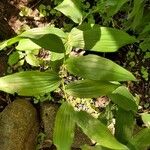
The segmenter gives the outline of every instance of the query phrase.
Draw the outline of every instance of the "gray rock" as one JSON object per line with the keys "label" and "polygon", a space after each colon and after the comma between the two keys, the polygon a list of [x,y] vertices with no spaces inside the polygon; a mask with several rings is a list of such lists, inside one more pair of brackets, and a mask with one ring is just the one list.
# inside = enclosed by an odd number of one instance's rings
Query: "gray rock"
{"label": "gray rock", "polygon": [[[41,106],[41,118],[43,123],[44,131],[46,135],[46,139],[48,142],[49,140],[52,146],[53,132],[55,119],[57,111],[59,107],[59,105],[50,103],[42,103]],[[73,142],[72,147],[77,148],[78,148],[85,144],[91,145],[93,144],[91,140],[83,133],[81,129],[77,126],[75,131],[74,144]]]}
{"label": "gray rock", "polygon": [[82,146],[86,144],[89,145],[93,145],[94,144],[82,131],[80,127],[76,126],[75,132],[74,141],[72,145],[72,147],[76,148],[80,148]]}
{"label": "gray rock", "polygon": [[44,132],[46,136],[46,141],[50,142],[47,144],[50,146],[52,145],[53,133],[55,119],[57,111],[59,107],[60,106],[56,104],[52,104],[45,102],[41,104],[41,115],[42,123],[44,128]]}
{"label": "gray rock", "polygon": [[20,99],[14,101],[6,107],[0,115],[0,150],[35,150],[36,142],[36,138],[38,134],[39,126],[36,110],[29,101],[28,101],[24,99]]}

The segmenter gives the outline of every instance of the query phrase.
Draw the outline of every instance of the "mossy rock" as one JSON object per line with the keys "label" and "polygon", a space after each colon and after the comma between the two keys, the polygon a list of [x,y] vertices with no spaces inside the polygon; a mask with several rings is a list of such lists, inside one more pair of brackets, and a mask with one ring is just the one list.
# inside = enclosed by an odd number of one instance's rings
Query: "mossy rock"
{"label": "mossy rock", "polygon": [[0,115],[0,150],[35,150],[36,148],[36,138],[38,134],[39,126],[36,110],[29,101],[28,101],[24,99],[20,99],[14,101],[6,107]]}

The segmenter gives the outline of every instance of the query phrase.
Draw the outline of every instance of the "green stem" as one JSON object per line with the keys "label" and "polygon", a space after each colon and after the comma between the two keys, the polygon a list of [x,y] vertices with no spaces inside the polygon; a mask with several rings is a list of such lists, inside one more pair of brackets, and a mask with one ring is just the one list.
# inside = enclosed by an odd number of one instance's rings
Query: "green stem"
{"label": "green stem", "polygon": [[61,84],[62,84],[62,88],[64,95],[64,96],[67,101],[67,97],[65,88],[64,79],[62,79]]}

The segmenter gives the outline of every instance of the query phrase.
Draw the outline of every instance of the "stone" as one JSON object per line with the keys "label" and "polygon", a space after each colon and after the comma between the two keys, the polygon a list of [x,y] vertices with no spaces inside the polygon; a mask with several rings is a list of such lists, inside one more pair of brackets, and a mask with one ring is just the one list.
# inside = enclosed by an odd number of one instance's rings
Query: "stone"
{"label": "stone", "polygon": [[35,150],[36,148],[36,139],[38,134],[39,126],[37,114],[36,110],[29,101],[28,101],[24,99],[18,99],[9,104],[0,114],[0,150]]}
{"label": "stone", "polygon": [[[48,103],[46,102],[41,104],[41,117],[44,129],[44,133],[46,134],[46,141],[50,141],[52,146],[53,132],[55,119],[59,106],[58,104]],[[83,145],[86,144],[91,145],[93,144],[91,140],[86,136],[78,126],[76,126],[74,141],[72,145],[73,148],[79,148]]]}
{"label": "stone", "polygon": [[42,123],[44,128],[44,132],[46,136],[46,141],[49,141],[49,146],[51,145],[52,147],[53,132],[55,119],[57,111],[59,107],[59,105],[57,104],[53,104],[45,102],[44,101],[41,105],[41,115]]}
{"label": "stone", "polygon": [[72,145],[73,148],[79,148],[84,145],[86,144],[89,145],[93,145],[94,144],[93,141],[90,140],[83,132],[80,127],[76,126],[75,132],[74,141]]}

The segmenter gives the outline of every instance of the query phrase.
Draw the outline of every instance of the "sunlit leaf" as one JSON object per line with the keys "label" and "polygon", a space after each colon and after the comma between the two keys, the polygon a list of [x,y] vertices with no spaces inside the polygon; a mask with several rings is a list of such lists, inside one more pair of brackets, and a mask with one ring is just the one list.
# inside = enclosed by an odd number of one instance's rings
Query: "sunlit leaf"
{"label": "sunlit leaf", "polygon": [[81,76],[81,77],[93,80],[98,80],[115,81],[120,81],[135,80],[135,77],[130,72],[118,65],[112,61],[108,59],[99,56],[93,55],[86,55],[88,56],[71,57],[66,60],[66,67],[69,72],[75,75]]}
{"label": "sunlit leaf", "polygon": [[61,53],[65,51],[65,49],[64,45],[62,41],[57,35],[53,34],[45,34],[47,35],[43,35],[41,38],[37,39],[31,39],[32,41],[33,42],[38,45],[38,46],[54,52]]}
{"label": "sunlit leaf", "polygon": [[136,149],[137,150],[144,150],[148,148],[149,146],[150,148],[150,129],[149,128],[145,128],[143,129],[136,134],[133,138],[134,139],[130,140],[129,146],[131,143]]}
{"label": "sunlit leaf", "polygon": [[60,29],[50,26],[45,26],[47,27],[40,27],[31,29],[24,32],[20,35],[19,36],[19,37],[28,38],[34,39],[38,39],[45,35],[52,34],[54,34],[59,37],[63,39],[64,38],[66,38],[66,34]]}
{"label": "sunlit leaf", "polygon": [[30,53],[26,55],[28,56],[25,57],[26,62],[31,65],[34,66],[40,66],[40,61],[34,54]]}
{"label": "sunlit leaf", "polygon": [[45,27],[37,28],[34,28],[24,32],[19,36],[21,37],[28,38],[34,43],[33,46],[38,45],[38,46],[49,50],[52,51],[59,53],[64,52],[65,50],[64,46],[63,41],[66,37],[66,34],[61,30],[60,29],[49,26]]}
{"label": "sunlit leaf", "polygon": [[142,113],[142,115],[141,113],[142,119],[145,125],[149,128],[150,128],[150,114],[146,113]]}
{"label": "sunlit leaf", "polygon": [[34,96],[47,93],[52,91],[56,89],[59,85],[60,84],[60,80],[56,73],[51,72],[47,72],[31,71],[25,71],[27,72],[22,72],[11,74],[13,75],[9,75],[0,78],[0,90],[11,94],[18,93],[19,95],[26,96]]}
{"label": "sunlit leaf", "polygon": [[105,27],[101,27],[98,25],[90,25],[86,24],[80,27],[80,29],[74,28],[73,28],[69,35],[69,41],[68,43],[72,45],[74,47],[81,48],[87,50],[102,52],[114,52],[118,50],[121,47],[127,44],[129,44],[135,42],[136,40],[134,37],[129,35],[125,32],[121,30]]}
{"label": "sunlit leaf", "polygon": [[80,81],[76,81],[72,83],[67,85],[66,88],[66,92],[70,95],[77,97],[84,98],[88,98],[97,97],[109,94],[115,90],[119,85],[110,83],[111,82],[104,81],[100,81],[86,80],[82,80]]}
{"label": "sunlit leaf", "polygon": [[[36,48],[42,47],[43,48],[48,49],[52,51],[59,52],[63,52],[64,50],[63,40],[64,41],[65,41],[67,36],[62,30],[51,26],[45,26],[47,27],[42,27],[30,29],[24,32],[18,36],[15,37],[5,41],[1,43],[0,44],[0,50],[17,42],[22,39],[27,38],[29,38],[31,40],[28,44],[26,40],[22,40],[24,41],[20,43],[19,47],[16,47],[20,50],[23,50],[23,46],[25,51],[27,49],[24,45],[26,42],[29,49],[29,50],[35,48],[35,44],[37,47]],[[34,44],[32,44],[33,42]],[[32,40],[32,43],[31,42]],[[30,44],[32,45],[29,45]]]}
{"label": "sunlit leaf", "polygon": [[41,47],[33,42],[32,40],[28,39],[21,39],[16,47],[17,50],[25,51],[28,50],[26,51],[31,51],[36,49],[40,49]]}
{"label": "sunlit leaf", "polygon": [[51,61],[54,61],[59,60],[63,58],[64,58],[64,53],[59,53],[51,52]]}
{"label": "sunlit leaf", "polygon": [[107,148],[109,148],[115,150],[128,150],[128,148],[124,145],[118,142],[110,132],[104,124],[103,124],[98,120],[94,118],[89,114],[85,112],[81,111],[79,112],[77,112],[76,117],[77,115],[76,120],[77,124],[80,126],[85,134],[95,141],[99,143],[98,144]]}
{"label": "sunlit leaf", "polygon": [[81,23],[83,18],[83,15],[82,10],[80,6],[80,1],[74,0],[65,0],[60,4],[55,8],[55,9],[61,12],[69,18],[71,19],[76,23]]}
{"label": "sunlit leaf", "polygon": [[116,90],[112,92],[113,93],[109,95],[110,99],[116,104],[123,109],[128,111],[131,110],[135,112],[137,111],[138,107],[135,100],[134,99],[133,95],[129,92],[127,88],[123,86],[120,86],[120,87],[116,89]]}
{"label": "sunlit leaf", "polygon": [[17,37],[12,38],[8,40],[6,40],[0,43],[0,50],[2,50],[6,47],[11,45],[17,42],[21,39],[18,35]]}
{"label": "sunlit leaf", "polygon": [[71,149],[71,145],[73,141],[75,125],[75,118],[74,120],[75,115],[74,112],[73,107],[66,102],[62,104],[57,113],[55,123],[53,139],[54,143],[57,148],[57,150],[69,150]]}

